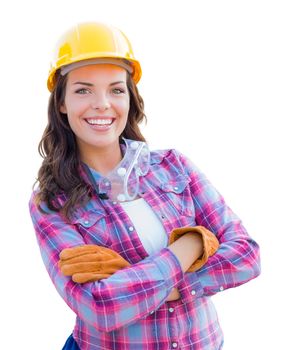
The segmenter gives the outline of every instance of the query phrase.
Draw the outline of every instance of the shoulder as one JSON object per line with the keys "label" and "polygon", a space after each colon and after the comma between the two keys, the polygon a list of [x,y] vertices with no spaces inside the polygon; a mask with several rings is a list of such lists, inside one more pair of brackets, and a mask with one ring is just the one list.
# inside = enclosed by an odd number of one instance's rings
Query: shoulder
{"label": "shoulder", "polygon": [[32,215],[38,211],[40,206],[39,196],[39,192],[40,192],[38,188],[34,190],[31,195],[28,203],[30,212],[31,216]]}
{"label": "shoulder", "polygon": [[150,152],[150,163],[151,165],[158,164],[165,165],[170,163],[174,166],[181,167],[188,167],[193,166],[193,164],[190,159],[178,150],[176,149],[166,149],[162,150],[154,150]]}
{"label": "shoulder", "polygon": [[[28,204],[31,218],[34,223],[36,222],[39,223],[52,222],[52,220],[56,221],[60,220],[65,222],[66,220],[61,213],[50,208],[46,202],[40,198],[40,191],[37,187],[32,193],[29,200]],[[57,202],[61,201],[62,205],[66,199],[67,198],[63,195],[59,195],[56,198]]]}
{"label": "shoulder", "polygon": [[169,178],[175,177],[180,174],[185,174],[182,163],[180,157],[181,153],[175,149],[166,149],[162,150],[155,150],[150,152],[150,167],[154,175],[158,177]]}
{"label": "shoulder", "polygon": [[200,169],[196,165],[188,156],[176,149],[166,149],[162,150],[154,150],[150,152],[150,164],[153,170],[158,171],[158,169],[162,169],[175,175],[183,174],[187,177],[191,177],[191,175],[201,173]]}
{"label": "shoulder", "polygon": [[162,150],[152,150],[150,153],[150,161],[151,165],[154,164],[158,164],[169,159],[179,159],[179,158],[181,154],[178,150],[174,149],[164,149]]}

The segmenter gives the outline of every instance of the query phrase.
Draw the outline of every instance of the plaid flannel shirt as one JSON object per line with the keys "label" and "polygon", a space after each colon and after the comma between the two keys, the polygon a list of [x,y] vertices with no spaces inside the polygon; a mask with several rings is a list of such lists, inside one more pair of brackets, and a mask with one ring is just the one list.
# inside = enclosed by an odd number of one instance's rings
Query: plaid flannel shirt
{"label": "plaid flannel shirt", "polygon": [[[73,335],[81,350],[110,349],[156,350],[175,349],[212,350],[222,349],[223,337],[214,306],[210,297],[216,293],[242,284],[259,275],[260,269],[258,245],[247,233],[240,220],[225,203],[223,198],[207,179],[191,161],[175,150],[151,151],[151,165],[148,174],[140,179],[140,196],[146,200],[163,224],[168,235],[175,227],[202,225],[217,235],[220,245],[218,250],[201,269],[193,273],[183,273],[176,257],[169,249],[165,248],[149,257],[136,232],[133,224],[119,203],[100,199],[95,193],[90,201],[83,207],[77,210],[70,223],[66,221],[60,213],[50,211],[45,206],[46,214],[42,213],[36,206],[33,193],[30,202],[30,211],[42,257],[47,270],[58,292],[77,316]],[[74,283],[71,278],[63,275],[58,268],[59,254],[64,248],[86,244],[97,244],[115,250],[131,263],[130,267],[118,271],[110,277],[96,282],[81,284]],[[165,302],[173,287],[179,290],[181,298],[175,301]]]}

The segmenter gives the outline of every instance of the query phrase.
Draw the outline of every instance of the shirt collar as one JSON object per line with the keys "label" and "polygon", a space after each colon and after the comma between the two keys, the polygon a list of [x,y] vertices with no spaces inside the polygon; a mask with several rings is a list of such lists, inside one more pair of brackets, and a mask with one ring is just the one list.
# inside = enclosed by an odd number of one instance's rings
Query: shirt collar
{"label": "shirt collar", "polygon": [[[104,176],[98,172],[94,169],[90,167],[86,164],[81,162],[81,166],[80,173],[84,180],[90,185],[97,191],[97,184],[104,179]],[[163,160],[167,154],[166,153],[168,152],[164,151],[156,151],[154,152],[150,152],[150,165],[160,164]],[[121,149],[122,151],[122,155],[124,155],[126,147],[126,145],[124,144],[120,144]]]}

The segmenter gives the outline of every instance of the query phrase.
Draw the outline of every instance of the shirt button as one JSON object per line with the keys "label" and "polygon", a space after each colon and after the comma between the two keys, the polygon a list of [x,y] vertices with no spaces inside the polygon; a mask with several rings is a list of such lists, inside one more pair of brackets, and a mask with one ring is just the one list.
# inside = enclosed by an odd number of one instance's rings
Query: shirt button
{"label": "shirt button", "polygon": [[89,223],[89,220],[85,220],[84,223],[86,225],[90,224]]}
{"label": "shirt button", "polygon": [[193,289],[191,292],[191,295],[193,295],[193,297],[196,293],[195,289],[194,291]]}
{"label": "shirt button", "polygon": [[174,312],[174,308],[170,307],[169,310],[170,313],[173,313]]}
{"label": "shirt button", "polygon": [[178,187],[174,187],[174,189],[176,192],[179,188]]}
{"label": "shirt button", "polygon": [[151,311],[150,313],[151,315],[154,314],[154,311]]}
{"label": "shirt button", "polygon": [[134,229],[133,225],[132,227],[131,225],[129,228],[129,231],[131,231],[131,233]]}
{"label": "shirt button", "polygon": [[126,173],[126,169],[127,168],[122,167],[118,168],[117,172],[119,176],[123,177]]}
{"label": "shirt button", "polygon": [[118,203],[115,201],[113,201],[112,204],[115,205]]}
{"label": "shirt button", "polygon": [[165,216],[163,215],[160,216],[162,217],[160,218],[165,219]]}
{"label": "shirt button", "polygon": [[224,290],[224,287],[222,286],[220,286],[219,290],[222,291]]}
{"label": "shirt button", "polygon": [[177,348],[178,347],[178,343],[177,342],[173,342],[172,344],[172,348]]}

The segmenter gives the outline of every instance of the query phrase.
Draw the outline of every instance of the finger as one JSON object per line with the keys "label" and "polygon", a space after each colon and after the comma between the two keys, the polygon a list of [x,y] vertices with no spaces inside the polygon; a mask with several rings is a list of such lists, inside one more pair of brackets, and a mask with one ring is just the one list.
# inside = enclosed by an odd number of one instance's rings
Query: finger
{"label": "finger", "polygon": [[91,272],[96,273],[102,271],[102,266],[101,262],[82,262],[84,263],[68,264],[64,263],[66,264],[60,266],[61,271],[64,275],[68,276],[72,275],[76,273],[80,273]]}
{"label": "finger", "polygon": [[119,269],[123,268],[127,266],[130,266],[130,263],[121,257],[120,256],[115,259],[109,260],[102,262],[104,268],[115,266],[118,270]]}
{"label": "finger", "polygon": [[120,270],[130,265],[129,263],[125,264],[119,264],[116,262],[103,262],[100,269],[98,269],[98,272],[101,273],[108,273],[112,274],[119,270]]}
{"label": "finger", "polygon": [[107,278],[111,276],[111,274],[105,274],[107,273],[102,274],[86,273],[77,273],[79,274],[75,274],[72,276],[72,280],[77,283],[83,283],[92,282]]}
{"label": "finger", "polygon": [[117,253],[116,257],[111,256],[101,252],[97,252],[99,253],[91,254],[87,254],[79,256],[74,257],[66,260],[60,260],[60,266],[64,266],[66,264],[73,264],[87,262],[102,262],[102,264],[117,264],[118,267],[122,267],[129,264],[126,260],[119,255]]}
{"label": "finger", "polygon": [[103,254],[107,257],[108,256],[110,257],[114,256],[115,252],[110,249],[103,247],[95,245],[86,245],[82,246],[79,246],[71,248],[67,248],[63,250],[62,251],[59,256],[62,261],[64,260],[68,260],[74,258],[83,256],[89,254],[98,254],[98,253]]}
{"label": "finger", "polygon": [[109,248],[100,246],[100,252],[104,253],[110,256],[115,257],[120,254],[117,253],[117,252]]}
{"label": "finger", "polygon": [[[116,260],[119,261],[118,259],[113,259],[113,257],[106,256],[105,254],[98,253],[96,254],[88,254],[66,260],[60,260],[58,263],[61,270],[65,267],[72,268],[73,265],[75,269],[76,268],[85,268],[85,265],[88,269],[90,266],[96,268],[100,268],[100,263],[102,267],[103,266],[107,266],[116,264]],[[117,263],[118,268],[122,268],[125,264],[122,262]]]}
{"label": "finger", "polygon": [[82,255],[69,258],[70,259],[66,259],[60,260],[60,264],[62,265],[67,264],[74,264],[82,262],[91,262],[108,261],[106,260],[111,258],[109,257],[104,254],[98,253],[87,253]]}
{"label": "finger", "polygon": [[63,260],[78,256],[88,253],[96,253],[98,250],[99,246],[95,245],[81,245],[83,246],[78,246],[70,248],[66,248],[61,251],[59,255],[60,259]]}
{"label": "finger", "polygon": [[111,260],[113,261],[105,262],[82,262],[69,264],[65,262],[66,263],[63,263],[59,264],[60,269],[63,274],[67,276],[70,276],[77,273],[108,273],[112,274],[116,271],[131,265],[126,261],[117,261]]}

